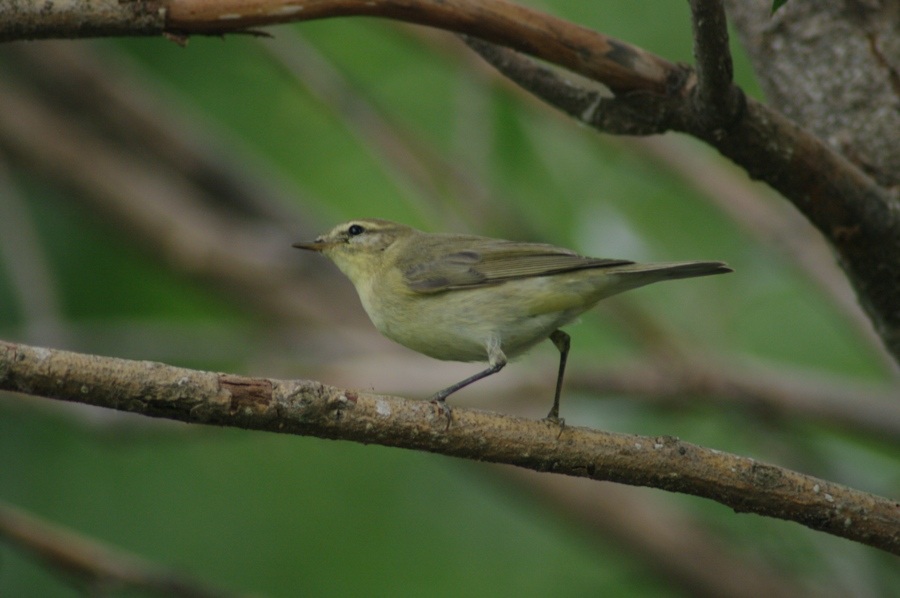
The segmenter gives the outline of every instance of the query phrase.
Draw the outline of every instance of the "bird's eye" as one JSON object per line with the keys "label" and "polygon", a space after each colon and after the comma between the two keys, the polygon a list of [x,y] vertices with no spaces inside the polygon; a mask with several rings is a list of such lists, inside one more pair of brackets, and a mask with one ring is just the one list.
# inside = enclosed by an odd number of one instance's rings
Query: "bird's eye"
{"label": "bird's eye", "polygon": [[349,227],[347,231],[350,236],[356,236],[361,234],[365,231],[364,227],[358,224],[354,224]]}

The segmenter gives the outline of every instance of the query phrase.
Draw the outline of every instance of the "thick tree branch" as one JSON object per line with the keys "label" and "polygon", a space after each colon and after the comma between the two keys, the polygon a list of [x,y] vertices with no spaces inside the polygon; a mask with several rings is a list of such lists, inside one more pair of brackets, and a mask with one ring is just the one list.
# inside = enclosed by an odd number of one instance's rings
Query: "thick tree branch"
{"label": "thick tree branch", "polygon": [[461,39],[501,73],[528,91],[566,113],[603,132],[621,135],[648,135],[663,132],[662,124],[668,117],[665,111],[664,96],[649,94],[631,94],[628,102],[617,101],[609,89],[602,85],[592,85],[590,81],[571,81],[562,76],[559,71],[542,65],[516,52],[469,35],[461,35]]}
{"label": "thick tree branch", "polygon": [[771,15],[771,0],[725,0],[730,18],[753,64],[759,82],[771,106],[827,143],[887,188],[900,186],[900,87],[900,11],[897,3],[850,0],[838,2],[790,2]]}
{"label": "thick tree branch", "polygon": [[900,554],[900,503],[747,458],[699,447],[672,437],[644,437],[555,425],[485,412],[456,408],[451,423],[429,403],[339,389],[311,381],[282,381],[184,369],[156,363],[101,357],[0,342],[0,389],[9,390],[187,422],[220,425],[400,447],[575,476],[657,488],[709,498],[735,509],[798,522],[808,527]]}
{"label": "thick tree branch", "polygon": [[89,2],[47,2],[39,0],[3,0],[0,4],[0,42],[24,39],[90,37],[120,35],[161,35],[165,29],[165,9],[162,2],[154,0],[127,2],[116,0],[93,0]]}

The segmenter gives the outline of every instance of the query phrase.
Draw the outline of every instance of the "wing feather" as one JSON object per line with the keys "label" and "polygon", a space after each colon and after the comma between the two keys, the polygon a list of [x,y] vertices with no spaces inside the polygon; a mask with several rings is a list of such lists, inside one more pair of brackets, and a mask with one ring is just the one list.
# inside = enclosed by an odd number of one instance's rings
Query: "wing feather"
{"label": "wing feather", "polygon": [[452,240],[458,250],[460,244],[468,245],[467,248],[447,253],[428,261],[411,264],[402,269],[405,281],[411,290],[421,293],[434,293],[457,289],[473,288],[499,284],[507,280],[545,276],[583,269],[612,267],[633,263],[626,260],[608,259],[584,257],[569,250],[549,245],[506,241],[476,237],[466,237]]}

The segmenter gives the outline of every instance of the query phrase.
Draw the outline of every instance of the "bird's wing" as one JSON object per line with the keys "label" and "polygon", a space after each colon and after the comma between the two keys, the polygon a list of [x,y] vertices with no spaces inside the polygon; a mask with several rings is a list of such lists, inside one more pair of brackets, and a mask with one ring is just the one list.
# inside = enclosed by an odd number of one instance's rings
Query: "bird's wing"
{"label": "bird's wing", "polygon": [[405,282],[411,290],[421,293],[434,293],[457,289],[480,287],[498,284],[508,280],[551,275],[576,270],[624,265],[632,263],[626,260],[592,258],[581,256],[569,250],[549,245],[505,241],[479,238],[471,247],[444,254],[435,259],[410,265],[403,270]]}

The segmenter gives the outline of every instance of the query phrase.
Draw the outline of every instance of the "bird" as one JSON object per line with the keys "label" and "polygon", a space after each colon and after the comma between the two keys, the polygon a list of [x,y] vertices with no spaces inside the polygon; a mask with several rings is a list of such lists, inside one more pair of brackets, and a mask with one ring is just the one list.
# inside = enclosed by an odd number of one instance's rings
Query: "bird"
{"label": "bird", "polygon": [[550,244],[514,241],[455,233],[430,233],[384,219],[368,218],[341,223],[312,241],[293,243],[293,247],[323,254],[351,281],[371,322],[386,338],[438,360],[487,363],[487,368],[428,397],[450,419],[447,397],[470,384],[499,372],[511,360],[548,338],[560,352],[554,399],[546,420],[563,424],[559,416],[561,390],[572,339],[561,329],[606,297],[659,281],[722,274],[734,271],[722,261],[693,261],[638,263],[629,260],[588,257]]}

